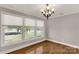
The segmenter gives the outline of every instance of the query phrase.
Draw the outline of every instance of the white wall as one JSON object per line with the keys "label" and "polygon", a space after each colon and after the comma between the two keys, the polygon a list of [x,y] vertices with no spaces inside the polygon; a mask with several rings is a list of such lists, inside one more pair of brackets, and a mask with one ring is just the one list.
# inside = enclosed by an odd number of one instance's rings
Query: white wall
{"label": "white wall", "polygon": [[79,46],[79,14],[71,14],[73,15],[68,15],[60,17],[59,17],[52,19],[49,20],[49,37],[53,40],[55,40],[61,42],[70,44],[74,45]]}

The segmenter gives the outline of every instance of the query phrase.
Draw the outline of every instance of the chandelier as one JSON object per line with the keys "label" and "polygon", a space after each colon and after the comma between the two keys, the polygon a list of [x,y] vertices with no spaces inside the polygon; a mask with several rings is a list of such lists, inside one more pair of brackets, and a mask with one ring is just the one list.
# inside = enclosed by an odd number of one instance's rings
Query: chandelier
{"label": "chandelier", "polygon": [[43,9],[41,9],[41,14],[47,18],[48,19],[53,13],[54,15],[54,8],[50,8],[49,4],[46,4],[46,7]]}

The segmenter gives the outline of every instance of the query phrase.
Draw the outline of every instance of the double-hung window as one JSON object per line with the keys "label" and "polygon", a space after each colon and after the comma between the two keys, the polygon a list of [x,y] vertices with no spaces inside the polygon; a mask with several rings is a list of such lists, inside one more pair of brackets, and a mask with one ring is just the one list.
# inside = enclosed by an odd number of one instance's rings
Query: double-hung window
{"label": "double-hung window", "polygon": [[22,40],[22,28],[23,24],[22,20],[23,20],[21,17],[7,14],[2,14],[2,21],[3,35],[3,44],[11,44],[15,42],[17,42],[21,40]]}
{"label": "double-hung window", "polygon": [[34,19],[26,18],[24,21],[25,26],[24,24],[25,32],[25,39],[31,39],[35,37],[35,20]]}
{"label": "double-hung window", "polygon": [[44,37],[44,21],[40,20],[36,20],[38,21],[35,23],[37,23],[36,28],[36,36],[40,37]]}

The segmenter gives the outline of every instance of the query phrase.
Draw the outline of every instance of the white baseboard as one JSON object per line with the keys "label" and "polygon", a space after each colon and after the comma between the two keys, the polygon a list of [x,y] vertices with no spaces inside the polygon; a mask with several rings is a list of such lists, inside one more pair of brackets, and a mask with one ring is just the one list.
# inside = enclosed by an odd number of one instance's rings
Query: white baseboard
{"label": "white baseboard", "polygon": [[65,45],[71,47],[79,49],[79,46],[74,45],[66,43],[61,42],[51,39],[47,40],[53,42],[54,42]]}

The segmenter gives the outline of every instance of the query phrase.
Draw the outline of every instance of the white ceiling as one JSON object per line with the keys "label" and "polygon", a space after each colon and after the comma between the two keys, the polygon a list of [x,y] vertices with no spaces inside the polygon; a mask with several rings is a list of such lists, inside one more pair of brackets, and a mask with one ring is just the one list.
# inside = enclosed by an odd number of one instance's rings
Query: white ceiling
{"label": "white ceiling", "polygon": [[[5,7],[6,8],[15,10],[26,14],[38,17],[43,18],[45,17],[43,16],[42,16],[40,11],[42,7],[43,9],[45,5],[43,4],[0,4],[0,7]],[[78,13],[79,11],[79,4],[58,4],[54,5],[54,7],[53,6],[53,4],[51,4],[51,7],[54,8],[55,8],[55,14],[50,17],[52,18],[60,16],[67,15],[75,13]]]}

